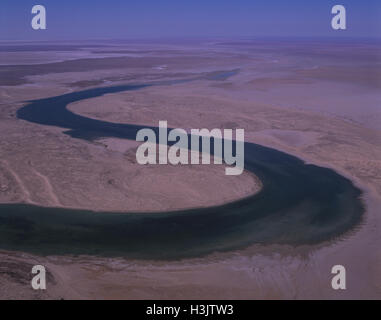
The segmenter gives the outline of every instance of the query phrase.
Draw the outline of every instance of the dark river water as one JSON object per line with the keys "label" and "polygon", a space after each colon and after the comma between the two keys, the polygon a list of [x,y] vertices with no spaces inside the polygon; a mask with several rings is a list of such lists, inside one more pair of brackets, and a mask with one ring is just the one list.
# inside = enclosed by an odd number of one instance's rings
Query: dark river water
{"label": "dark river water", "polygon": [[[351,229],[361,221],[364,209],[361,199],[361,191],[353,185],[351,181],[329,169],[307,164],[295,157],[276,150],[251,143],[245,143],[245,168],[258,176],[264,185],[262,191],[250,197],[221,206],[172,212],[152,213],[118,213],[41,207],[22,204],[0,204],[0,249],[17,250],[39,254],[86,254],[108,256],[122,256],[141,259],[175,259],[200,256],[218,251],[226,251],[244,248],[254,244],[287,244],[292,245],[317,244],[338,237]],[[100,96],[106,94],[143,89],[153,85],[172,84],[168,83],[141,85],[127,85],[90,89],[39,100],[32,101],[17,111],[17,118],[39,124],[67,128],[65,133],[73,137],[90,141],[104,137],[113,137],[135,140],[137,131],[144,128],[138,125],[113,123],[88,118],[73,113],[67,109],[67,105],[73,102]],[[216,74],[216,79],[224,78],[224,74]]]}

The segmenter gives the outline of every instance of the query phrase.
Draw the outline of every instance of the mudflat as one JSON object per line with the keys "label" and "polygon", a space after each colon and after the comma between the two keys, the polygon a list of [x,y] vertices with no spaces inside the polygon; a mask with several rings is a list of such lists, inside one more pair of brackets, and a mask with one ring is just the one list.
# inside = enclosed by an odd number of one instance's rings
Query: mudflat
{"label": "mudflat", "polygon": [[[116,93],[68,105],[71,111],[91,118],[114,122],[154,126],[164,118],[171,127],[192,128],[245,128],[246,141],[265,145],[297,156],[311,163],[331,168],[350,179],[364,191],[363,200],[366,205],[365,220],[355,229],[333,242],[294,248],[284,245],[255,246],[242,250],[173,262],[159,261],[142,262],[138,260],[79,256],[39,256],[2,251],[1,259],[7,262],[0,278],[2,286],[0,297],[92,298],[321,298],[380,297],[381,261],[379,226],[381,151],[379,96],[380,72],[378,60],[379,45],[372,43],[326,45],[322,43],[220,42],[213,42],[187,45],[162,45],[159,50],[148,45],[123,44],[123,50],[104,45],[100,54],[116,54],[120,57],[94,57],[96,49],[87,48],[81,63],[70,60],[23,68],[22,58],[17,65],[0,66],[0,72],[9,80],[0,87],[1,101],[1,183],[0,202],[5,203],[32,203],[45,206],[131,211],[138,208],[163,210],[219,204],[245,197],[258,191],[259,182],[255,176],[247,173],[228,181],[221,168],[210,166],[203,168],[163,167],[141,168],[132,162],[135,145],[115,139],[103,139],[89,143],[63,134],[62,129],[30,123],[16,119],[16,112],[30,100],[50,97],[100,85],[132,84],[161,80],[174,80],[221,70],[239,70],[238,74],[225,80],[200,80],[173,86],[150,87],[141,91]],[[42,294],[34,292],[12,276],[15,269],[20,274],[36,261],[47,266],[52,278],[52,289]],[[339,295],[330,288],[330,268],[339,262],[351,268],[351,289]],[[132,50],[140,57],[136,59],[127,56]],[[169,188],[157,188],[156,180]],[[324,55],[319,53],[322,46],[326,49]],[[83,63],[90,68],[75,67]],[[171,188],[173,181],[179,184]]]}

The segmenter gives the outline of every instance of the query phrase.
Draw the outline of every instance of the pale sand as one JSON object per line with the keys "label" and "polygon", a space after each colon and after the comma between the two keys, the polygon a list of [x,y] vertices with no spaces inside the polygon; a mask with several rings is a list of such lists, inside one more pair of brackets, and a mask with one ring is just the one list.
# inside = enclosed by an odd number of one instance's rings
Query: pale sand
{"label": "pale sand", "polygon": [[[0,129],[1,134],[13,140],[4,140],[0,142],[3,159],[0,163],[0,201],[4,203],[13,203],[22,202],[46,206],[84,208],[99,211],[142,212],[172,210],[223,204],[237,199],[246,197],[259,191],[262,185],[253,174],[246,172],[239,176],[225,176],[225,166],[221,165],[164,166],[160,165],[142,166],[136,163],[134,142],[122,143],[112,139],[91,143],[72,139],[62,134],[61,130],[46,128],[33,128],[28,124],[18,122],[20,127],[11,120],[3,120]],[[19,134],[21,130],[28,134],[24,136]],[[41,139],[45,139],[43,144],[37,143]]]}
{"label": "pale sand", "polygon": [[[247,140],[277,148],[299,156],[311,162],[331,167],[352,178],[364,189],[368,189],[365,198],[368,207],[366,222],[356,233],[348,234],[345,241],[340,241],[334,245],[317,248],[301,248],[290,251],[288,247],[247,249],[245,252],[174,263],[145,263],[130,261],[84,257],[80,258],[45,258],[40,261],[47,265],[55,277],[57,284],[47,297],[84,298],[221,298],[326,298],[378,297],[380,288],[380,254],[379,218],[377,209],[380,204],[380,160],[381,153],[379,139],[375,132],[338,119],[333,119],[303,111],[287,111],[268,106],[219,98],[194,96],[182,96],[183,90],[177,97],[175,88],[167,88],[172,92],[171,97],[162,96],[150,89],[143,92],[125,93],[98,98],[104,103],[109,100],[135,99],[135,108],[140,109],[139,99],[145,99],[150,106],[150,117],[160,119],[163,114],[170,116],[169,123],[180,127],[181,112],[178,117],[170,108],[177,109],[180,100],[184,108],[192,104],[192,110],[203,114],[193,122],[205,127],[224,127],[225,123],[212,108],[202,111],[203,106],[195,101],[214,106],[223,113],[234,107],[234,112],[229,115],[230,122],[238,126],[247,127]],[[339,293],[330,288],[330,269],[335,263],[348,266],[350,290]],[[107,104],[110,119],[104,114],[98,115],[104,108],[97,109],[101,103],[84,102],[69,107],[82,114],[88,105],[87,116],[94,116],[94,108],[97,117],[112,121],[114,103]],[[99,142],[105,143],[116,153],[123,151],[123,147],[113,139]],[[119,122],[130,122],[128,116],[118,108]],[[159,113],[157,104],[163,99],[167,102]],[[153,121],[149,123],[135,119],[135,123],[154,125]],[[138,111],[136,117],[146,117],[145,113]],[[187,123],[192,125],[192,119],[188,116]],[[126,103],[127,113],[131,111]]]}
{"label": "pale sand", "polygon": [[[379,95],[367,81],[348,83],[348,79],[334,79],[329,75],[323,78],[334,82],[322,80],[321,72],[309,74],[313,80],[279,80],[273,75],[274,81],[266,80],[257,91],[258,81],[250,82],[257,69],[244,60],[246,69],[237,76],[224,82],[200,81],[184,85],[158,87],[106,96],[70,105],[70,109],[78,113],[108,121],[154,125],[160,120],[168,120],[168,126],[186,128],[246,128],[246,141],[262,144],[299,156],[309,162],[332,168],[351,179],[365,191],[364,198],[367,208],[363,224],[336,241],[319,246],[292,248],[284,246],[252,247],[242,251],[174,262],[146,262],[90,257],[37,257],[27,254],[1,252],[1,260],[8,263],[0,278],[0,298],[123,298],[196,299],[241,298],[314,299],[381,298],[381,219],[379,209],[381,205],[381,143],[380,120],[374,107]],[[48,194],[56,187],[59,201],[77,207],[85,206],[101,194],[112,195],[108,188],[100,188],[98,180],[90,180],[105,171],[114,179],[121,171],[119,156],[124,162],[123,147],[117,140],[100,141],[94,145],[64,137],[59,129],[42,127],[23,122],[19,125],[11,116],[17,106],[11,100],[58,94],[66,91],[59,82],[51,84],[49,92],[37,85],[32,88],[3,87],[0,91],[7,105],[2,105],[1,128],[7,139],[2,140],[1,150],[6,153],[7,162],[0,165],[13,167],[3,174],[15,183],[10,195],[15,203],[29,198],[37,203],[51,205],[55,200]],[[47,293],[37,293],[30,289],[25,272],[36,262],[46,265],[52,276]],[[338,292],[331,289],[331,267],[341,263],[348,269],[347,291]],[[31,166],[50,181],[50,188],[43,177],[28,178],[28,170],[23,155],[26,151],[39,162],[32,161]],[[235,58],[225,62],[226,68],[237,67]],[[17,176],[24,179],[24,190],[17,182]],[[204,175],[211,184],[216,175]],[[277,63],[270,59],[268,64],[286,63],[282,57]],[[368,102],[357,108],[362,96]],[[183,172],[181,167],[176,176],[180,180]],[[216,58],[215,67],[224,64]],[[92,187],[84,192],[83,185]],[[36,143],[43,138],[44,144]],[[56,167],[61,171],[58,177]]]}

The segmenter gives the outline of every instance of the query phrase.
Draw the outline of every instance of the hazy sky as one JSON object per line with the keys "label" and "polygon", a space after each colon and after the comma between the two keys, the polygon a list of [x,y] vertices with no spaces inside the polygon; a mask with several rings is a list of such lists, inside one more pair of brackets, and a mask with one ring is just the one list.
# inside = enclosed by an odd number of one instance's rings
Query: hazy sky
{"label": "hazy sky", "polygon": [[[230,37],[281,36],[304,37],[329,36],[342,37],[381,37],[381,0],[238,0],[78,0],[0,0],[0,39],[17,40],[110,39],[132,38],[189,37]],[[334,31],[331,27],[331,7],[336,4],[343,4],[347,10],[347,31]],[[47,30],[34,31],[31,27],[31,8],[37,4],[45,5],[47,12]]]}

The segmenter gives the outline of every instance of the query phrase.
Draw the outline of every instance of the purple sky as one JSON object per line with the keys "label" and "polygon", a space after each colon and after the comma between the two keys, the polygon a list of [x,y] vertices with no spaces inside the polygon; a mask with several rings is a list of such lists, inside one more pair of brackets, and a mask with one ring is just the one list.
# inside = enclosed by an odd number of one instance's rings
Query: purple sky
{"label": "purple sky", "polygon": [[[182,38],[193,37],[311,37],[381,37],[381,0],[346,0],[342,1],[320,0],[200,0],[74,0],[0,0],[0,40],[43,40],[98,39],[152,38],[171,37]],[[330,22],[332,17],[331,9],[334,4],[343,4],[347,10],[347,31],[333,31]],[[47,12],[47,30],[34,31],[29,24],[32,18],[31,7],[37,4],[45,5]]]}

